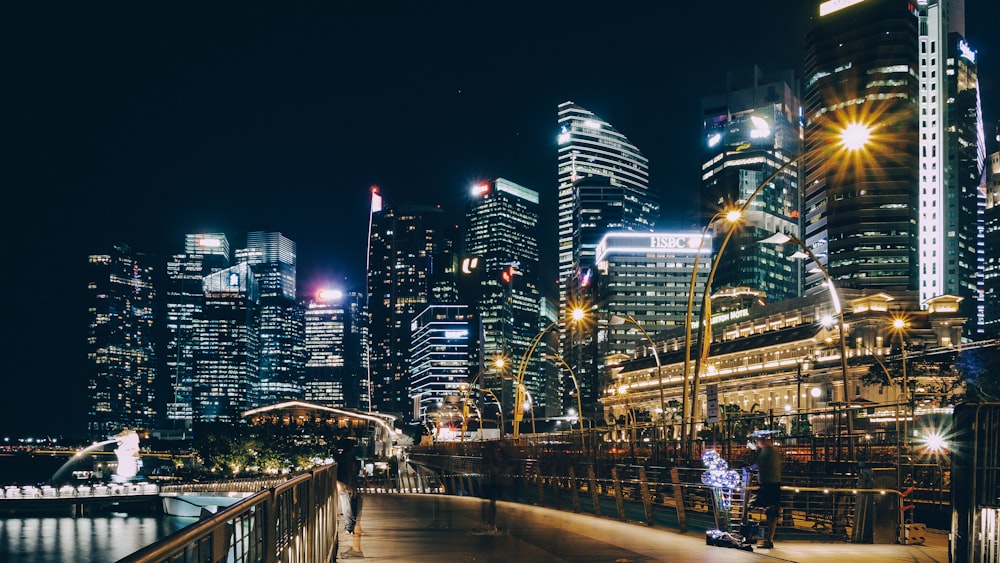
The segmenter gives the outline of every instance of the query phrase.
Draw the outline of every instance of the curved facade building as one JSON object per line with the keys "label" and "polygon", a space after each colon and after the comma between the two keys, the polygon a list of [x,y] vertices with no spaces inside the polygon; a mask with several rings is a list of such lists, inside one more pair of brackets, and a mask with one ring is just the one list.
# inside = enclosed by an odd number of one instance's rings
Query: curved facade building
{"label": "curved facade building", "polygon": [[[621,207],[622,230],[651,231],[659,215],[659,201],[650,193],[648,160],[628,138],[590,111],[568,100],[558,106],[558,236],[559,242],[558,257],[560,281],[563,285],[574,272],[578,259],[578,250],[575,246],[576,215],[579,211],[576,183],[581,180],[605,181],[611,186],[622,187],[621,200],[613,204]],[[561,290],[561,302],[565,302],[565,290]]]}

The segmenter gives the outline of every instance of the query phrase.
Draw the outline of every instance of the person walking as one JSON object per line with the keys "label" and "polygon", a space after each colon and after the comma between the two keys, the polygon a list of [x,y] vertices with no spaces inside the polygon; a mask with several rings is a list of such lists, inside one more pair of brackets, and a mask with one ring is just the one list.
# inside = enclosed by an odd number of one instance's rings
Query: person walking
{"label": "person walking", "polygon": [[756,461],[750,468],[757,471],[759,487],[757,491],[757,495],[753,502],[753,508],[764,509],[766,528],[766,537],[762,539],[758,547],[765,549],[770,549],[774,547],[773,542],[777,527],[781,501],[782,461],[782,454],[773,443],[770,434],[762,432],[755,435],[755,442],[757,453]]}
{"label": "person walking", "polygon": [[352,536],[352,546],[339,555],[343,558],[365,558],[361,548],[361,539],[362,531],[359,522],[362,506],[362,496],[359,486],[359,474],[360,470],[356,454],[356,444],[354,439],[348,436],[345,430],[335,444],[336,452],[338,489],[341,511],[345,520],[345,531]]}

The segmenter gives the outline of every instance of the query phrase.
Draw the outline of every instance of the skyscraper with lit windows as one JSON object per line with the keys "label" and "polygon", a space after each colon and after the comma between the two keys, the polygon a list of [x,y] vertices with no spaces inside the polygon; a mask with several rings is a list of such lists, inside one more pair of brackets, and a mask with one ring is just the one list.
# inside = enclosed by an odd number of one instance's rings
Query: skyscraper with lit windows
{"label": "skyscraper with lit windows", "polygon": [[985,143],[975,49],[964,40],[964,0],[923,0],[917,3],[920,21],[919,75],[920,79],[920,247],[919,289],[921,302],[940,295],[949,294],[961,297],[960,310],[968,320],[964,326],[966,338],[981,337],[983,322],[983,250],[982,225],[985,195],[980,188],[985,159]]}
{"label": "skyscraper with lit windows", "polygon": [[172,394],[167,400],[166,419],[171,426],[182,429],[190,429],[192,421],[192,388],[194,376],[193,341],[193,319],[202,309],[204,302],[203,280],[206,275],[229,267],[230,251],[228,240],[223,233],[185,234],[184,252],[173,255],[166,265],[167,273],[166,300],[166,328],[167,340],[164,352],[166,357],[165,367]]}
{"label": "skyscraper with lit windows", "polygon": [[[481,355],[487,360],[501,355],[515,365],[523,357],[534,337],[540,331],[539,249],[538,232],[539,210],[539,196],[537,192],[503,178],[477,184],[473,189],[473,200],[467,211],[464,244],[464,255],[479,259],[480,279],[477,304],[483,338]],[[547,383],[541,378],[540,357],[530,357],[522,378],[538,409],[545,409],[548,403],[558,398],[546,396]],[[513,403],[510,380],[500,381],[500,374],[489,374],[493,380],[484,382],[489,388],[502,389],[501,397],[512,409]]]}
{"label": "skyscraper with lit windows", "polygon": [[[805,151],[812,155],[803,162],[805,173],[804,204],[804,241],[826,266],[835,283],[844,287],[879,289],[899,297],[902,292],[916,292],[918,285],[919,170],[921,145],[918,141],[921,91],[918,73],[919,21],[916,5],[905,0],[867,0],[849,3],[837,0],[821,2],[805,41],[804,84]],[[873,122],[876,142],[850,158],[833,158],[834,132],[852,122]],[[822,273],[812,269],[806,276],[806,289],[822,284]],[[826,145],[832,149],[810,152]]]}
{"label": "skyscraper with lit windows", "polygon": [[[558,194],[558,263],[560,284],[564,285],[577,271],[578,249],[574,247],[574,234],[579,225],[576,215],[580,210],[578,199],[577,182],[584,180],[592,182],[598,181],[622,188],[620,200],[614,203],[621,208],[621,221],[625,230],[652,231],[659,216],[659,200],[650,190],[648,160],[632,142],[609,123],[588,110],[570,101],[558,105],[557,168]],[[560,295],[561,307],[566,303],[566,290],[562,289]]]}
{"label": "skyscraper with lit windows", "polygon": [[259,321],[260,361],[259,400],[264,404],[304,398],[304,388],[302,379],[305,360],[303,348],[304,332],[303,312],[296,300],[296,244],[280,233],[255,231],[247,234],[247,247],[236,251],[236,262],[248,263],[258,282],[260,300]]}
{"label": "skyscraper with lit windows", "polygon": [[156,421],[155,392],[156,362],[154,328],[155,297],[153,260],[150,256],[135,251],[125,244],[115,244],[108,252],[88,256],[88,303],[87,356],[88,364],[87,385],[89,402],[88,415],[88,432],[95,437],[106,437],[127,429],[150,429]]}
{"label": "skyscraper with lit windows", "polygon": [[[752,201],[731,241],[730,250],[721,256],[713,287],[750,287],[764,292],[771,302],[798,296],[803,292],[801,262],[785,258],[776,246],[755,243],[778,231],[801,238],[799,168],[794,162],[801,150],[798,84],[790,70],[766,76],[755,65],[752,80],[742,84],[729,74],[725,91],[702,99],[703,134],[702,195],[701,224],[707,224],[718,212],[741,206],[762,182],[773,175],[780,167],[792,162],[783,172],[769,182]],[[719,237],[725,236],[727,228],[715,229]]]}
{"label": "skyscraper with lit windows", "polygon": [[451,232],[440,207],[416,204],[381,205],[372,213],[369,245],[368,302],[370,348],[369,359],[371,409],[387,413],[399,413],[408,417],[413,413],[408,402],[410,329],[413,318],[424,309],[431,300],[431,290],[435,268],[445,266],[436,264],[433,258],[444,244],[442,233]]}
{"label": "skyscraper with lit windows", "polygon": [[259,373],[259,292],[257,281],[248,263],[242,262],[204,277],[205,302],[202,309],[193,318],[194,343],[193,420],[195,424],[218,422],[232,423],[241,421],[242,413],[258,405]]}

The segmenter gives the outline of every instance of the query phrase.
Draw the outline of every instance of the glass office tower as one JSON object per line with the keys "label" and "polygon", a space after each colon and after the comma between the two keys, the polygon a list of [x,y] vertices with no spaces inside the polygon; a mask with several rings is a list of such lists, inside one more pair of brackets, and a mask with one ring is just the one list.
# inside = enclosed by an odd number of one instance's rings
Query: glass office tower
{"label": "glass office tower", "polygon": [[[805,159],[805,242],[825,264],[838,286],[896,291],[918,289],[919,151],[920,88],[918,70],[919,32],[916,5],[905,0],[866,0],[862,2],[829,1],[821,3],[805,40],[804,85],[805,151],[828,145],[831,150],[820,150]],[[836,141],[830,132],[848,123],[858,121],[875,123],[875,141],[866,152],[855,153],[849,158],[830,158]],[[822,273],[810,269],[806,281],[807,289],[822,283]]]}
{"label": "glass office tower", "polygon": [[372,410],[409,416],[413,412],[408,403],[410,323],[415,315],[422,311],[431,300],[430,293],[436,265],[432,258],[442,246],[441,233],[447,230],[442,210],[438,207],[416,204],[403,204],[396,206],[383,206],[372,214],[369,245],[368,300],[370,351],[370,393]]}
{"label": "glass office tower", "polygon": [[226,236],[220,233],[185,234],[184,253],[173,255],[167,263],[166,312],[167,340],[165,350],[167,375],[170,381],[172,394],[167,401],[166,416],[169,426],[179,429],[190,429],[193,415],[192,406],[192,389],[194,374],[193,347],[193,319],[202,309],[204,302],[203,280],[206,275],[230,267],[230,248]]}
{"label": "glass office tower", "polygon": [[303,373],[305,360],[303,345],[304,339],[304,324],[303,311],[296,301],[296,244],[278,232],[258,232],[247,233],[247,247],[236,251],[236,262],[247,262],[257,279],[260,295],[259,321],[260,361],[259,399],[262,404],[271,404],[289,400],[303,399],[304,395]]}
{"label": "glass office tower", "polygon": [[[473,187],[473,200],[467,211],[463,255],[478,258],[479,265],[478,311],[483,339],[481,354],[486,360],[503,355],[513,366],[507,375],[513,375],[532,340],[540,330],[539,249],[538,235],[539,197],[537,192],[503,178],[499,178]],[[528,357],[523,380],[539,409],[544,409],[549,401],[558,399],[546,395],[546,382],[541,378],[540,357]],[[484,385],[495,390],[502,390],[501,396],[507,408],[513,408],[510,380],[501,382],[499,374],[491,372]]]}
{"label": "glass office tower", "polygon": [[[580,209],[576,186],[579,181],[602,182],[622,189],[616,205],[620,206],[623,228],[627,230],[652,231],[660,213],[658,198],[650,191],[648,160],[628,138],[592,112],[570,101],[558,105],[557,168],[558,190],[558,262],[560,283],[564,285],[576,273],[579,249],[575,247],[576,212]],[[566,290],[564,286],[560,293],[560,303],[563,308],[566,302]]]}
{"label": "glass office tower", "polygon": [[[702,98],[703,144],[701,225],[708,224],[718,212],[741,206],[763,181],[784,165],[795,160],[801,152],[798,84],[790,70],[766,76],[755,65],[752,80],[742,85],[730,75],[724,92]],[[801,238],[799,165],[793,163],[759,192],[752,202],[722,257],[713,283],[714,287],[750,287],[764,292],[770,302],[798,296],[803,292],[801,262],[785,258],[780,248],[755,243],[778,231]],[[718,222],[716,230],[719,237],[724,236],[727,228],[725,222]]]}
{"label": "glass office tower", "polygon": [[233,423],[241,421],[242,413],[258,405],[259,370],[259,291],[256,279],[247,263],[243,262],[204,277],[205,302],[201,311],[194,316],[194,348],[193,419],[195,424],[217,422]]}
{"label": "glass office tower", "polygon": [[93,438],[105,438],[126,429],[151,429],[155,422],[155,388],[156,364],[154,330],[154,303],[156,296],[153,280],[154,270],[151,257],[135,251],[125,244],[116,244],[107,252],[88,256],[88,310],[87,349],[88,431]]}

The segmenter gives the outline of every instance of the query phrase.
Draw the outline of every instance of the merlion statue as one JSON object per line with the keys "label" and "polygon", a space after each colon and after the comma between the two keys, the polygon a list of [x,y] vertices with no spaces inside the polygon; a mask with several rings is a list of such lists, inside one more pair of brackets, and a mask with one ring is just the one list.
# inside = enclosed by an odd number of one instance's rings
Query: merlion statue
{"label": "merlion statue", "polygon": [[139,445],[139,435],[133,430],[125,430],[114,436],[118,447],[114,450],[117,457],[118,464],[116,472],[112,479],[115,481],[125,481],[135,477],[138,473],[141,463]]}

